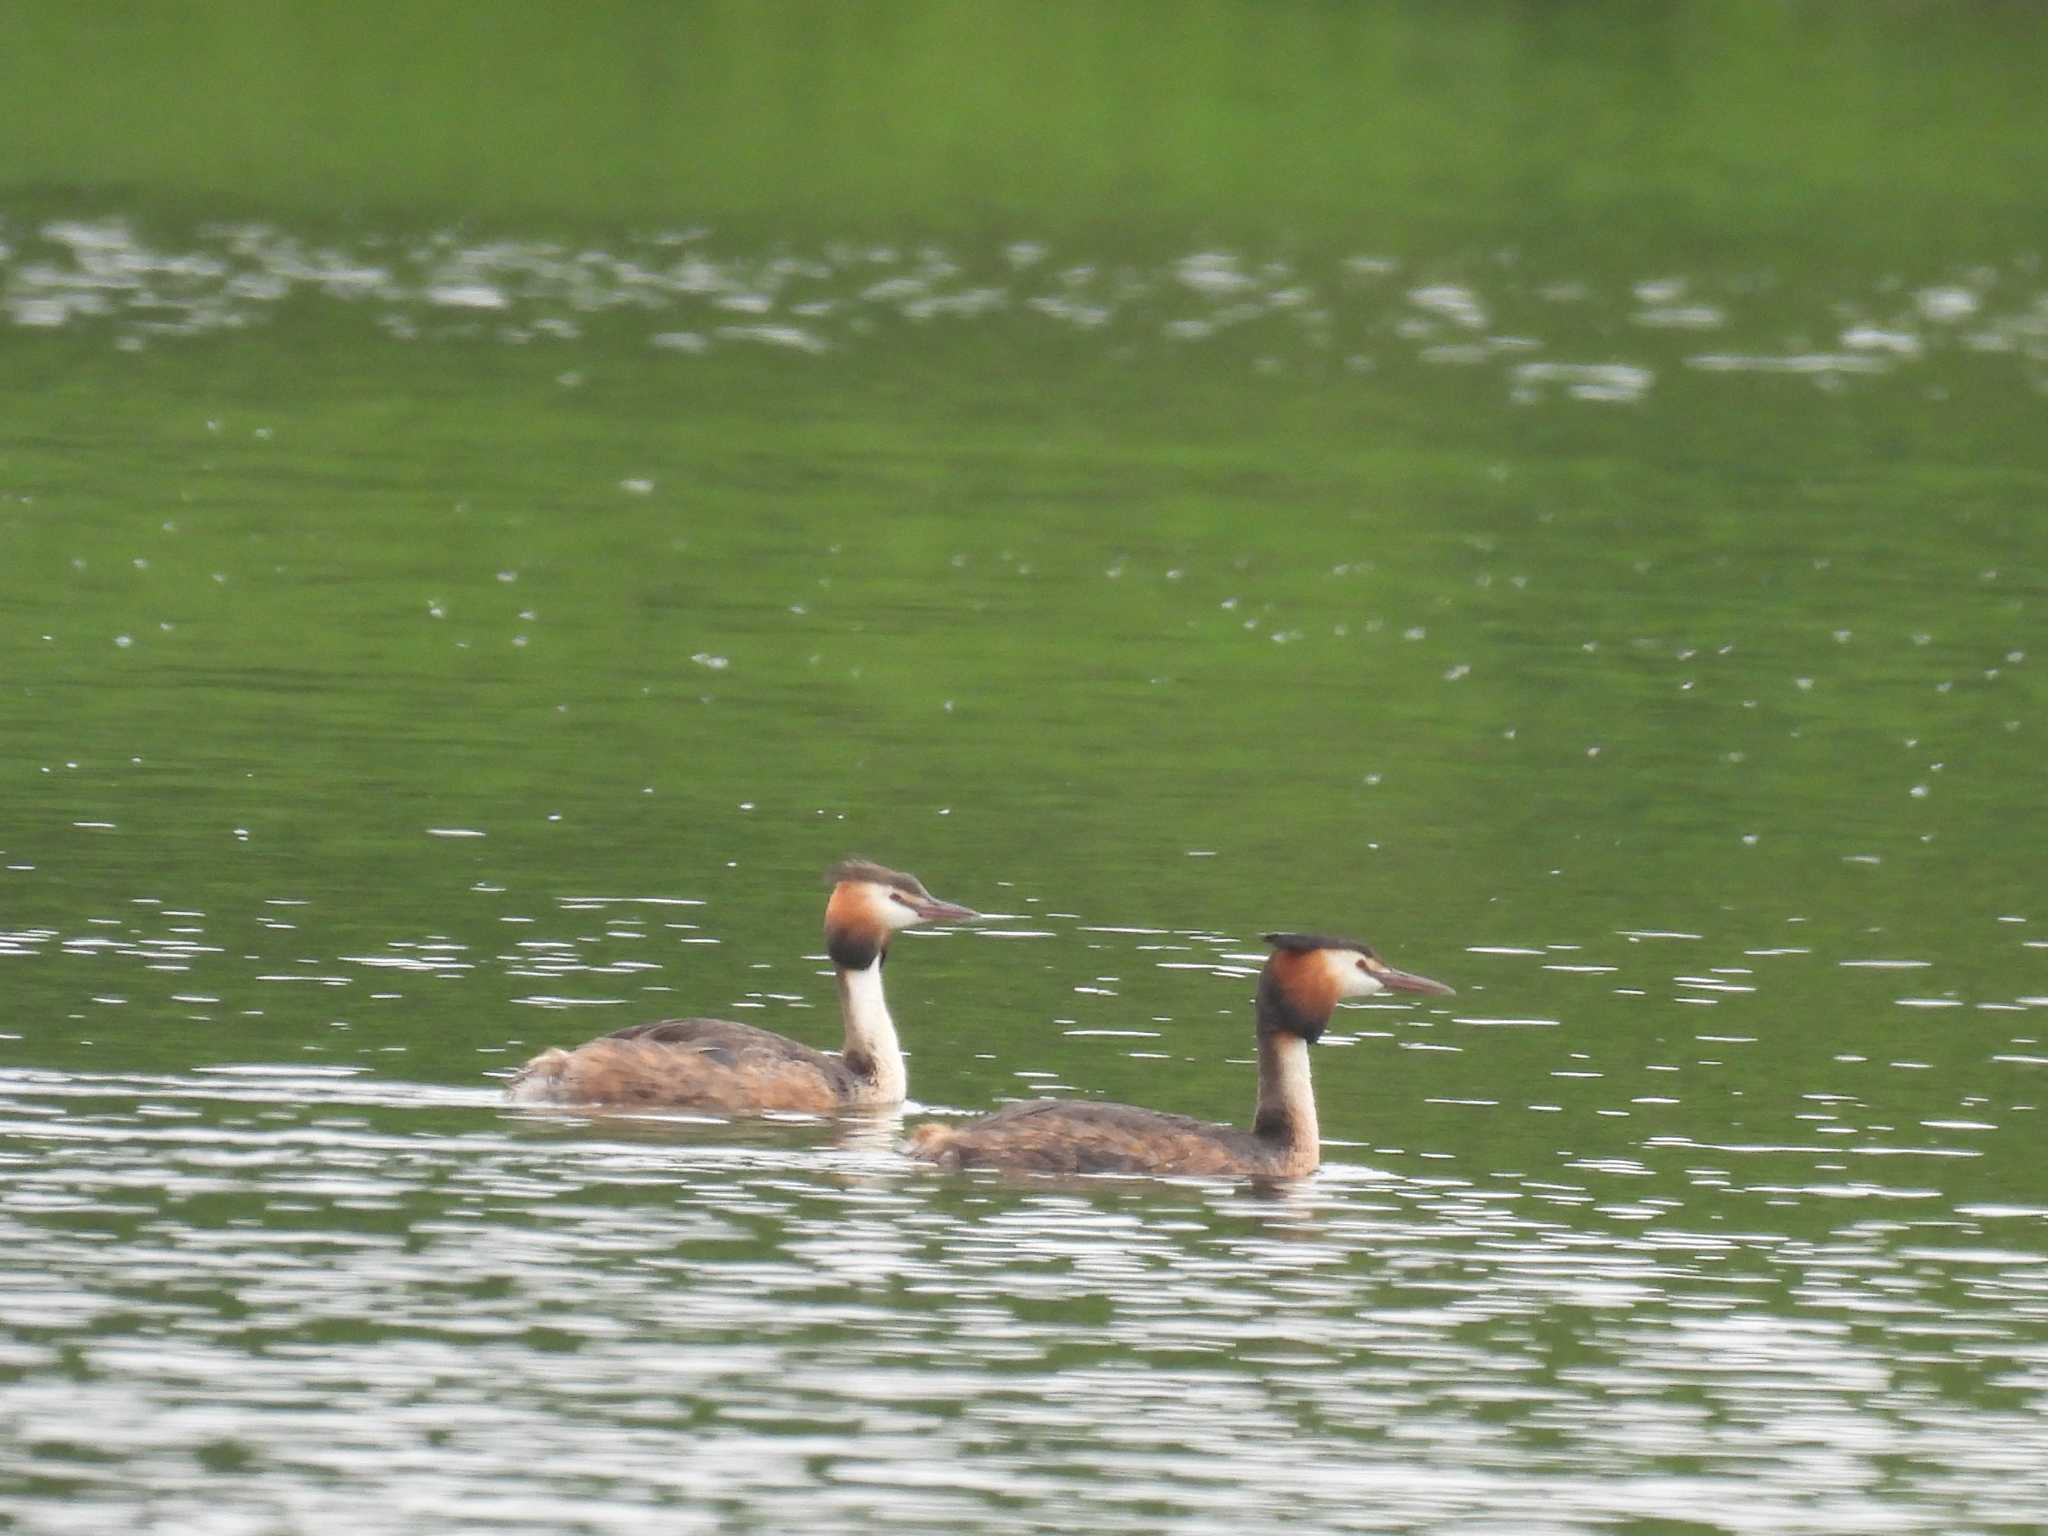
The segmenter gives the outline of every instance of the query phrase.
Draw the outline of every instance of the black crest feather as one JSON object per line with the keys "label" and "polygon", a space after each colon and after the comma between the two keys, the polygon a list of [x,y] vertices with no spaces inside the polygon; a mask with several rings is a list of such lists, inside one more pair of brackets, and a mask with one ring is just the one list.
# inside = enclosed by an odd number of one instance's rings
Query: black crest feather
{"label": "black crest feather", "polygon": [[932,899],[929,892],[915,876],[890,869],[870,860],[850,856],[836,863],[825,872],[825,883],[829,886],[851,881],[879,884],[925,900]]}
{"label": "black crest feather", "polygon": [[1364,940],[1326,935],[1294,932],[1274,932],[1261,935],[1264,941],[1275,948],[1291,952],[1302,953],[1328,949],[1354,950],[1376,959],[1381,958],[1373,946]]}

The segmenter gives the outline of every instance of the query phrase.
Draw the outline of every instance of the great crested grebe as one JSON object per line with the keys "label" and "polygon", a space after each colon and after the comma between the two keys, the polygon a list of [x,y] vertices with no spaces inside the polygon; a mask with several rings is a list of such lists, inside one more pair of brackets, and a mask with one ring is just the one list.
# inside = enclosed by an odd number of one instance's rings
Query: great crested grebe
{"label": "great crested grebe", "polygon": [[979,913],[932,896],[917,878],[864,860],[846,859],[826,873],[832,888],[825,915],[826,948],[836,970],[844,1029],[843,1049],[835,1056],[754,1026],[709,1018],[678,1019],[632,1026],[568,1050],[550,1048],[524,1065],[508,1084],[508,1096],[515,1102],[685,1108],[732,1115],[785,1111],[816,1112],[897,1104],[906,1094],[905,1064],[883,991],[882,968],[894,932],[923,923],[973,920]]}
{"label": "great crested grebe", "polygon": [[1252,1130],[1119,1104],[1081,1101],[1036,1101],[1013,1105],[985,1118],[956,1127],[930,1122],[914,1130],[904,1148],[910,1155],[953,1168],[981,1166],[1043,1172],[1234,1176],[1289,1178],[1312,1174],[1320,1163],[1319,1130],[1307,1049],[1323,1033],[1339,1000],[1394,991],[1448,996],[1454,990],[1439,982],[1389,967],[1364,941],[1298,933],[1265,934],[1274,949],[1260,974],[1255,1003],[1259,1090]]}

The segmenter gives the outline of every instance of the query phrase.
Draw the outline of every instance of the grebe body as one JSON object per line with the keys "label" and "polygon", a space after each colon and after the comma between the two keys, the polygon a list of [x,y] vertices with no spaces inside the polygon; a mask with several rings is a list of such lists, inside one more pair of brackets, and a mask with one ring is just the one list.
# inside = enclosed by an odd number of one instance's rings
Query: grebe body
{"label": "grebe body", "polygon": [[1251,1130],[1120,1104],[1079,1101],[1037,1101],[1009,1106],[993,1115],[962,1125],[926,1124],[913,1131],[904,1148],[912,1156],[950,1168],[993,1167],[1035,1172],[1295,1178],[1315,1172],[1320,1163],[1320,1136],[1309,1065],[1308,1048],[1324,1031],[1339,999],[1397,992],[1444,995],[1453,989],[1430,979],[1394,969],[1363,941],[1310,934],[1277,933],[1264,936],[1273,951],[1260,975],[1255,1004],[1258,1057],[1258,1092]]}
{"label": "grebe body", "polygon": [[676,1019],[631,1026],[569,1050],[550,1048],[526,1063],[508,1084],[508,1097],[520,1103],[600,1105],[621,1108],[682,1108],[729,1116],[788,1111],[817,1113],[892,1105],[903,1100],[907,1078],[898,1036],[883,993],[882,968],[894,932],[923,923],[972,920],[976,912],[932,896],[916,878],[864,860],[845,860],[827,873],[833,889],[825,915],[826,948],[836,970],[844,1033],[842,1050],[835,1055],[752,1025],[709,1018]]}

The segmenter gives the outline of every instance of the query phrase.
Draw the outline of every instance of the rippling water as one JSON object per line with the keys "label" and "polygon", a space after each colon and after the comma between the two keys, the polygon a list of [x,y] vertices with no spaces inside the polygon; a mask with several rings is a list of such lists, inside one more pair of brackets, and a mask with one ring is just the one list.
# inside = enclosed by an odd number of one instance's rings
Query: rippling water
{"label": "rippling water", "polygon": [[1678,1518],[1736,1532],[2023,1528],[2039,1517],[2048,1278],[2034,1209],[1862,1198],[1792,1226],[1745,1219],[1725,1197],[1637,1202],[1626,1167],[1396,1173],[1345,1157],[1307,1189],[1266,1200],[1222,1187],[1023,1187],[914,1172],[888,1151],[889,1124],[729,1130],[523,1118],[478,1093],[280,1067],[152,1078],[9,1074],[0,1107],[10,1169],[0,1230],[36,1261],[5,1276],[12,1472],[32,1488],[38,1528],[87,1530],[132,1523],[210,1531],[317,1527],[631,1529],[662,1508],[707,1521],[957,1529],[1040,1510],[1114,1529],[1233,1527],[1273,1516],[1350,1528],[1543,1530]]}
{"label": "rippling water", "polygon": [[[485,1084],[416,1084],[382,1066],[237,1064],[162,1074],[11,1068],[0,1074],[0,1240],[31,1260],[4,1273],[6,1469],[38,1528],[622,1529],[662,1511],[697,1522],[949,1530],[1049,1518],[1113,1529],[1226,1529],[1273,1517],[1344,1529],[1573,1531],[1617,1524],[1757,1533],[2026,1528],[2039,1519],[2048,1442],[2048,1206],[1995,1196],[1983,1154],[2017,1138],[2021,1183],[2037,1191],[2039,1039],[2009,1032],[2041,998],[1977,1003],[1964,1107],[1944,1117],[1914,1088],[1929,1063],[1837,1051],[1829,1068],[1773,1079],[1740,1071],[1746,1053],[1791,1061],[1776,983],[1824,967],[1899,995],[1916,962],[1816,956],[1802,945],[1695,960],[1701,935],[1637,932],[1559,951],[1479,944],[1457,964],[1466,994],[1429,1009],[1349,1008],[1318,1069],[1332,1134],[1322,1175],[1278,1194],[1218,1185],[945,1177],[896,1155],[902,1117],[749,1125],[514,1112]],[[898,978],[959,947],[1080,946],[1146,1011],[1195,994],[1241,1006],[1252,952],[1219,935],[1058,926],[907,945]],[[1672,1015],[1687,1001],[1739,1019],[1631,1047],[1507,1009],[1533,968]],[[1086,1083],[1109,1051],[1156,1060],[1189,1043],[1164,1015],[1149,1030],[1070,1029],[1004,1050]],[[1465,1091],[1438,1053],[1484,1052],[1511,1034],[1551,1066],[1515,1101]],[[330,987],[395,969],[404,985],[461,976],[446,955],[332,957]],[[131,964],[203,965],[193,950],[110,937]],[[965,1075],[935,1043],[912,1053],[920,1085]],[[1369,1072],[1397,1086],[1367,1121],[1358,1093]],[[634,905],[568,899],[542,932],[589,913]],[[1152,1102],[1186,1102],[1171,1077],[1147,1073]],[[650,973],[688,973],[688,951],[668,950]],[[1029,1069],[1015,1092],[1072,1091]],[[1245,1065],[1205,1074],[1246,1096]],[[581,980],[620,976],[600,955]]]}
{"label": "rippling water", "polygon": [[[1019,240],[982,255],[935,246],[833,245],[805,254],[735,255],[704,229],[653,235],[618,248],[510,241],[479,245],[451,235],[314,244],[270,225],[208,225],[189,243],[158,245],[121,220],[54,220],[0,235],[0,307],[16,326],[46,330],[95,323],[124,348],[263,325],[284,304],[317,300],[342,303],[375,328],[404,341],[467,338],[562,348],[596,326],[687,357],[744,345],[815,354],[874,345],[900,328],[1010,317],[1055,329],[1102,333],[1104,347],[1199,354],[1211,342],[1249,349],[1251,366],[1271,371],[1326,357],[1355,372],[1397,361],[1483,369],[1499,377],[1509,399],[1633,403],[1674,368],[1711,374],[1792,373],[1835,385],[1850,377],[1904,372],[1951,351],[2004,357],[2038,391],[2048,376],[2048,300],[2034,256],[1912,280],[1893,273],[1807,313],[1789,308],[1770,273],[1641,273],[1611,290],[1565,274],[1529,273],[1512,256],[1486,263],[1468,280],[1421,279],[1394,257],[1364,251],[1314,265],[1231,250],[1196,250],[1152,267]],[[1578,337],[1590,307],[1608,328],[1597,353]]]}

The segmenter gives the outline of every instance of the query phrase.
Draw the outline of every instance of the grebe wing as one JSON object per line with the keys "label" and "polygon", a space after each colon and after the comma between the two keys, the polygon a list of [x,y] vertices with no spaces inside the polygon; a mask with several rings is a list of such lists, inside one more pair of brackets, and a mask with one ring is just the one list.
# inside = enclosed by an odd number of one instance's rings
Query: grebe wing
{"label": "grebe wing", "polygon": [[745,1024],[713,1019],[678,1019],[633,1026],[587,1042],[571,1051],[550,1050],[531,1060],[513,1079],[507,1091],[516,1101],[599,1104],[621,1107],[694,1109],[717,1114],[745,1114],[779,1110],[819,1113],[839,1108],[851,1086],[852,1075],[839,1059],[780,1035]]}
{"label": "grebe wing", "polygon": [[1056,1173],[1239,1174],[1262,1171],[1271,1153],[1251,1134],[1196,1118],[1119,1104],[1082,1101],[1034,1101],[1007,1107],[986,1118],[958,1126],[927,1124],[913,1132],[905,1149],[912,1155],[953,1167],[997,1167]]}
{"label": "grebe wing", "polygon": [[780,1034],[743,1023],[709,1018],[682,1018],[633,1025],[602,1036],[600,1040],[638,1040],[653,1044],[680,1047],[731,1059],[744,1055],[757,1055],[813,1064],[833,1060],[826,1054]]}

